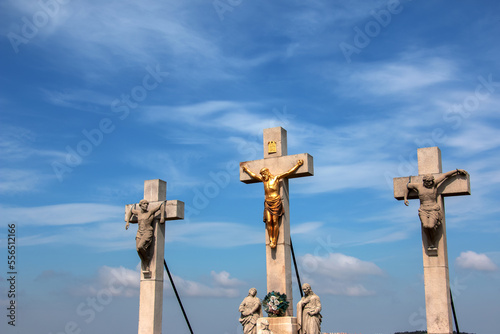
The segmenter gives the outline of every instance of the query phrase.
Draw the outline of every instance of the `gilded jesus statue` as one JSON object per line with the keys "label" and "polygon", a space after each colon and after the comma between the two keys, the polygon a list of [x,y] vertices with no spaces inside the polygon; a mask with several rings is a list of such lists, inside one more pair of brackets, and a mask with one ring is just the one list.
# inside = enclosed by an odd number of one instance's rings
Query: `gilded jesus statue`
{"label": "gilded jesus statue", "polygon": [[263,220],[266,224],[266,229],[267,229],[270,241],[270,248],[276,248],[279,232],[279,224],[280,218],[283,214],[283,208],[280,193],[280,180],[287,177],[296,171],[299,167],[303,165],[303,160],[298,160],[296,165],[286,172],[278,175],[272,175],[267,167],[262,168],[259,175],[249,170],[247,166],[242,167],[243,171],[256,180],[263,182],[265,191],[264,214]]}

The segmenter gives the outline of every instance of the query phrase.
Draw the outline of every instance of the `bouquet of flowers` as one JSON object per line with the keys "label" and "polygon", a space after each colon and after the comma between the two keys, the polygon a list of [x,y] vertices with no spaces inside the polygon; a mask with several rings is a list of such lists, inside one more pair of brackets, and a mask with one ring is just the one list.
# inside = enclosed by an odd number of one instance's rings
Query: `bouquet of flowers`
{"label": "bouquet of flowers", "polygon": [[269,317],[279,317],[284,316],[287,309],[290,303],[286,300],[286,294],[281,294],[278,292],[272,291],[266,295],[262,302],[262,304]]}

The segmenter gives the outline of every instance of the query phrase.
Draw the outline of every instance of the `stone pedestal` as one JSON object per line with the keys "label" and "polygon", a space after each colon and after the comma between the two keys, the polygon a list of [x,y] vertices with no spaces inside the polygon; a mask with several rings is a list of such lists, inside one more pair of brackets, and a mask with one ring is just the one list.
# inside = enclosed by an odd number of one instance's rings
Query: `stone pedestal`
{"label": "stone pedestal", "polygon": [[257,324],[257,334],[262,334],[262,327],[261,322],[266,319],[269,323],[269,329],[275,334],[297,334],[298,332],[297,317],[264,317],[258,319]]}

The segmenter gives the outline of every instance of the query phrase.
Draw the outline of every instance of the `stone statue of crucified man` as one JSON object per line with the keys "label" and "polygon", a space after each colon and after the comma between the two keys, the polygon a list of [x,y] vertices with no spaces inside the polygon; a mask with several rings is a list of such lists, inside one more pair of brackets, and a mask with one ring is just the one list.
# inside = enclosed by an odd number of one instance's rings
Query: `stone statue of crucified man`
{"label": "stone statue of crucified man", "polygon": [[438,188],[444,181],[453,176],[461,174],[466,175],[466,171],[461,169],[457,169],[440,175],[435,178],[433,174],[425,174],[422,179],[422,184],[409,182],[404,196],[404,203],[407,207],[409,203],[407,199],[410,190],[414,190],[417,192],[420,201],[419,216],[421,223],[429,242],[428,250],[433,250],[437,249],[436,231],[441,224],[443,217],[443,211],[437,200],[438,196]]}
{"label": "stone statue of crucified man", "polygon": [[[144,199],[139,202],[140,209],[136,209],[135,204],[126,215],[126,229],[129,229],[129,223],[138,223],[138,228],[136,238],[136,249],[141,261],[142,270],[145,272],[149,272],[149,266],[152,255],[151,253],[150,246],[153,240],[154,234],[154,230],[153,223],[155,218],[155,214],[160,210],[160,223],[165,223],[165,202],[163,201],[154,207],[149,205],[149,201]],[[132,220],[133,215],[137,215],[137,221]]]}
{"label": "stone statue of crucified man", "polygon": [[280,194],[280,180],[286,178],[297,170],[305,162],[299,159],[296,165],[286,172],[275,176],[270,173],[269,169],[265,167],[260,170],[260,176],[249,170],[247,166],[242,167],[243,171],[245,172],[253,178],[264,183],[265,196],[264,220],[268,232],[271,248],[275,248],[277,244],[279,231],[279,222],[280,218],[283,214],[282,200]]}

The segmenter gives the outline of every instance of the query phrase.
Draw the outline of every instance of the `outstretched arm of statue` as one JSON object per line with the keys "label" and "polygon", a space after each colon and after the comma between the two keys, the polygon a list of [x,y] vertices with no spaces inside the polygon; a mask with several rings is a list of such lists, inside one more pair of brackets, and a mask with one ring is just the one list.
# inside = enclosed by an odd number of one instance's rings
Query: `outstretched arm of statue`
{"label": "outstretched arm of statue", "polygon": [[302,160],[298,160],[295,166],[290,169],[290,170],[286,172],[281,174],[282,175],[278,175],[278,179],[286,178],[287,177],[295,172],[299,167],[303,165],[304,161]]}
{"label": "outstretched arm of statue", "polygon": [[416,185],[412,183],[408,183],[406,189],[405,193],[404,194],[404,203],[407,207],[409,205],[408,198],[407,200],[410,190],[412,189],[417,190]]}
{"label": "outstretched arm of statue", "polygon": [[466,175],[468,174],[465,170],[461,169],[456,169],[443,174],[434,180],[437,187],[439,185],[443,182],[450,177],[455,176],[453,175],[458,175],[463,174],[461,175]]}
{"label": "outstretched arm of statue", "polygon": [[133,205],[131,209],[127,212],[125,218],[126,223],[125,227],[127,231],[128,230],[130,223],[138,223],[131,220],[131,219],[134,213],[135,205],[135,204]]}
{"label": "outstretched arm of statue", "polygon": [[132,214],[136,214],[140,213],[141,210],[136,208],[136,204],[134,204],[131,209],[132,210],[130,210]]}
{"label": "outstretched arm of statue", "polygon": [[244,172],[245,172],[250,176],[255,179],[262,182],[263,180],[260,175],[258,175],[249,170],[247,166],[243,166],[242,168]]}
{"label": "outstretched arm of statue", "polygon": [[164,221],[164,213],[165,209],[164,205],[165,201],[160,202],[160,203],[153,207],[148,210],[149,216],[150,217],[156,214],[159,210],[163,209],[163,213],[161,219],[160,217],[160,221],[163,217],[163,223]]}

